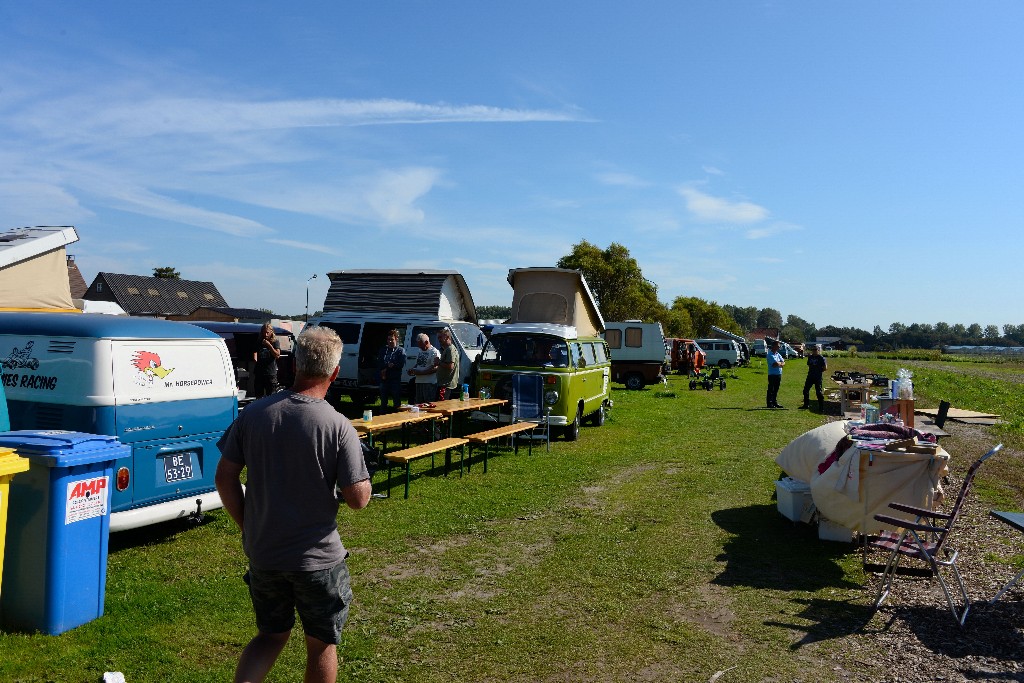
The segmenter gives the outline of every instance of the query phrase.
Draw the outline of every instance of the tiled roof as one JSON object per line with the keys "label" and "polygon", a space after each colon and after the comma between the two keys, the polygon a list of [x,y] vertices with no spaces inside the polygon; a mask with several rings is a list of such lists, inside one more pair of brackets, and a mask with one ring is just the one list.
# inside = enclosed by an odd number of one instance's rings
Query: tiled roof
{"label": "tiled roof", "polygon": [[238,319],[253,319],[270,320],[272,316],[270,312],[259,309],[206,306],[205,306],[200,307]]}
{"label": "tiled roof", "polygon": [[[130,315],[186,315],[201,307],[227,307],[227,303],[212,282],[205,282],[101,272],[96,277],[86,296],[94,294],[96,299],[108,298],[106,294],[112,294],[114,299]],[[100,292],[97,287],[101,282],[110,292]]]}

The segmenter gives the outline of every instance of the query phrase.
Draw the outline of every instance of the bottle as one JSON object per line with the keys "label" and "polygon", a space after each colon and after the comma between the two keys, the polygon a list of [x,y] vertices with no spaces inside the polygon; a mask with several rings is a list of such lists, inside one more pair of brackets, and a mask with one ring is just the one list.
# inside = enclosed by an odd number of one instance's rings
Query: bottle
{"label": "bottle", "polygon": [[469,386],[467,383],[463,383],[461,393],[461,400],[466,401],[469,397]]}

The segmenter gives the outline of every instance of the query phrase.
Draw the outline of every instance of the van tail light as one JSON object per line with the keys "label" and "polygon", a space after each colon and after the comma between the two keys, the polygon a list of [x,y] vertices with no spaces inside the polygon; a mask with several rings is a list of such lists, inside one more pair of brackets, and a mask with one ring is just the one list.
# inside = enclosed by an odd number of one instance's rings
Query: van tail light
{"label": "van tail light", "polygon": [[488,372],[485,372],[481,373],[481,379],[489,381],[493,379],[492,374],[493,373]]}
{"label": "van tail light", "polygon": [[116,487],[117,491],[123,491],[127,489],[130,483],[130,470],[126,467],[122,467],[117,470],[116,477]]}
{"label": "van tail light", "polygon": [[556,376],[548,375],[550,376],[545,376],[545,383],[551,385],[556,385],[558,380]]}

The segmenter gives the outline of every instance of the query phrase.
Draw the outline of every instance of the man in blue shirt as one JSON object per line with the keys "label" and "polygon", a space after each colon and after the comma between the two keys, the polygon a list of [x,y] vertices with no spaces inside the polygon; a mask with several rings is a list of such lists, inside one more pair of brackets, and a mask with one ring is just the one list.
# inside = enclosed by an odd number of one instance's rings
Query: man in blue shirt
{"label": "man in blue shirt", "polygon": [[776,340],[770,341],[770,350],[767,355],[768,369],[768,383],[766,399],[767,407],[771,409],[780,409],[784,408],[777,401],[778,392],[781,384],[782,374],[782,369],[785,364],[785,360],[779,352],[780,343]]}

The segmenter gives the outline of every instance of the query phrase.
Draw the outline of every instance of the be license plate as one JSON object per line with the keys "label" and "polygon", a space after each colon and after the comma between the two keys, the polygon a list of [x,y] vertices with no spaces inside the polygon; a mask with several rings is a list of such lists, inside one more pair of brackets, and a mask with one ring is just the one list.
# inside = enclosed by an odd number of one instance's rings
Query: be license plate
{"label": "be license plate", "polygon": [[170,483],[193,479],[196,475],[193,466],[193,452],[188,451],[163,456],[163,460],[165,476],[165,482]]}

